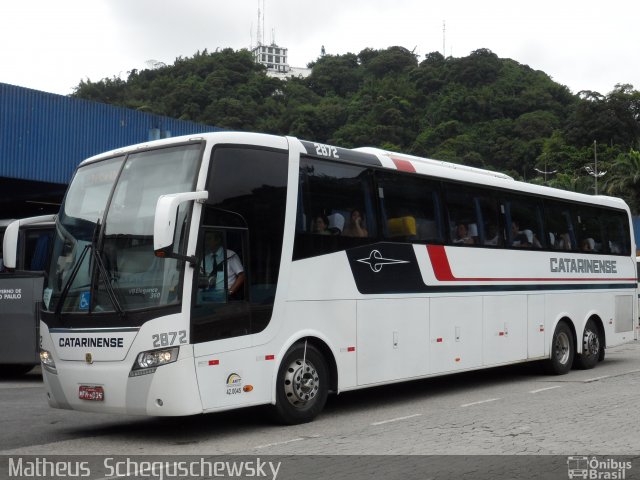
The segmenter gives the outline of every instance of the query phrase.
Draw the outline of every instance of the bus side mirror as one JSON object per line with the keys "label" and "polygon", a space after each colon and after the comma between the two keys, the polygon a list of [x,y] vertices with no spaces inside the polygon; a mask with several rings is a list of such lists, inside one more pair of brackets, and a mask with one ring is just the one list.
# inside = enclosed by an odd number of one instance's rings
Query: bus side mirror
{"label": "bus side mirror", "polygon": [[208,191],[199,191],[197,192],[186,192],[163,195],[159,196],[156,206],[154,222],[154,252],[156,256],[168,258],[179,258],[180,256],[173,253],[173,244],[175,235],[177,214],[180,204],[191,200],[203,201],[208,198]]}
{"label": "bus side mirror", "polygon": [[15,269],[17,266],[17,257],[18,243],[20,227],[27,225],[45,222],[55,221],[57,215],[53,214],[51,215],[46,215],[26,218],[14,221],[8,225],[4,233],[3,246],[3,260],[4,266],[8,269]]}

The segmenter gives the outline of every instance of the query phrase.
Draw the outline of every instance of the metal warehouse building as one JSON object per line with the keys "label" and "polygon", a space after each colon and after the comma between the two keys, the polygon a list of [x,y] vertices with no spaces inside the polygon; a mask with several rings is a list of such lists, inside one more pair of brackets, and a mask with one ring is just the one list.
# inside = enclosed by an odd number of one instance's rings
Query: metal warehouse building
{"label": "metal warehouse building", "polygon": [[66,187],[76,166],[84,159],[101,152],[128,145],[166,137],[221,130],[214,127],[128,109],[29,89],[0,83],[0,218],[16,218],[57,212]]}

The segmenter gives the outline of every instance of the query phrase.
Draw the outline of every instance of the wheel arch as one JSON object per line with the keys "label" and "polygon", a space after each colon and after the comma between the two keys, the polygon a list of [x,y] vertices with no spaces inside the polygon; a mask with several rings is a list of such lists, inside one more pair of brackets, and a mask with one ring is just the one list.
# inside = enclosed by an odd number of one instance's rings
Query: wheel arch
{"label": "wheel arch", "polygon": [[329,391],[338,392],[338,368],[334,349],[330,346],[330,342],[322,335],[317,332],[305,332],[295,337],[290,338],[279,352],[277,366],[274,371],[272,394],[272,403],[275,403],[276,398],[277,380],[277,375],[283,360],[289,350],[296,344],[302,344],[306,341],[320,351],[326,361],[330,376],[329,383]]}
{"label": "wheel arch", "polygon": [[[554,333],[560,323],[565,323],[571,331],[573,338],[573,344],[574,352],[577,353],[577,349],[579,344],[576,329],[574,323],[571,318],[567,315],[562,315],[555,324],[553,329]],[[550,357],[553,353],[553,348],[550,348]],[[553,334],[550,339],[553,343]]]}

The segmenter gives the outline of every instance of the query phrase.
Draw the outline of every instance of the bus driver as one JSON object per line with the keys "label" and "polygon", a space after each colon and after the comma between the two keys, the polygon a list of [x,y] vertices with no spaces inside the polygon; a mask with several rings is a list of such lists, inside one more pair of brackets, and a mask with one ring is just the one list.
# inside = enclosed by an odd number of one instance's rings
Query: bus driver
{"label": "bus driver", "polygon": [[[214,232],[206,237],[206,245],[208,253],[204,256],[204,265],[205,273],[208,277],[208,283],[210,288],[219,293],[224,293],[224,249],[222,243],[222,236],[220,232]],[[236,298],[241,292],[245,277],[244,268],[237,254],[233,250],[227,249],[226,252],[227,276],[227,283],[230,299]]]}

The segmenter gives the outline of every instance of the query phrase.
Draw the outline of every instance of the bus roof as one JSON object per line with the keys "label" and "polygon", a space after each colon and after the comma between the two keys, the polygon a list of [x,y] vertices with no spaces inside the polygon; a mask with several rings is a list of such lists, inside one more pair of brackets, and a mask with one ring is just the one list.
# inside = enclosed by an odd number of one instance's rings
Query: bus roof
{"label": "bus roof", "polygon": [[[558,198],[584,203],[593,203],[628,210],[626,203],[619,198],[600,195],[596,196],[563,190],[555,188],[518,181],[506,174],[489,170],[443,161],[415,156],[398,152],[394,152],[372,147],[358,147],[350,151],[372,155],[390,161],[381,163],[383,168],[393,168],[390,159],[397,159],[407,161],[416,166],[416,173],[420,174],[446,178],[451,180],[485,185],[510,190],[514,190],[536,195]],[[240,143],[262,145],[267,145],[274,148],[287,149],[290,140],[300,140],[294,137],[275,136],[270,134],[266,134],[246,132],[211,132],[174,137],[137,144],[116,149],[93,156],[83,161],[80,166],[105,158],[151,148],[201,140],[213,141],[217,143]],[[331,159],[335,161],[342,161],[339,159]]]}

